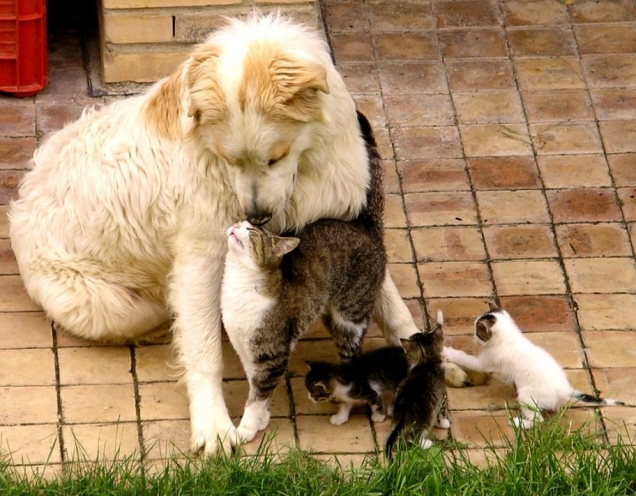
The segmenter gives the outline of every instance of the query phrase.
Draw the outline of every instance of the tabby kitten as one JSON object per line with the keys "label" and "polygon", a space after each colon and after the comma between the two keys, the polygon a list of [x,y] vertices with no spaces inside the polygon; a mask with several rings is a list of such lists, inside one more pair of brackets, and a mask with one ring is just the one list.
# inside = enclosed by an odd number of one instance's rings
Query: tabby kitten
{"label": "tabby kitten", "polygon": [[309,225],[295,238],[277,236],[243,221],[228,229],[228,249],[221,293],[222,319],[228,335],[242,362],[249,381],[250,389],[243,417],[237,430],[240,438],[246,442],[252,440],[258,431],[264,429],[269,421],[269,400],[287,366],[290,353],[302,335],[318,317],[322,317],[336,344],[341,361],[349,360],[359,353],[361,341],[367,329],[385,273],[386,259],[382,233],[383,199],[382,168],[369,123],[359,113],[359,118],[367,146],[371,176],[366,205],[357,218],[349,222],[331,219],[323,219]]}
{"label": "tabby kitten", "polygon": [[351,408],[356,405],[367,404],[372,408],[372,421],[383,422],[392,404],[398,386],[407,375],[408,365],[404,349],[398,345],[376,349],[366,352],[348,362],[337,365],[320,361],[306,361],[309,369],[305,379],[305,385],[309,393],[309,399],[315,402],[328,400],[339,404],[339,411],[330,417],[330,424],[339,425],[347,423]]}
{"label": "tabby kitten", "polygon": [[493,374],[504,383],[512,384],[516,388],[521,417],[514,420],[515,425],[525,428],[531,428],[534,422],[543,421],[541,410],[555,411],[572,400],[593,405],[624,405],[620,401],[600,398],[574,390],[561,367],[547,351],[534,344],[525,337],[508,312],[489,302],[489,311],[479,316],[475,321],[475,341],[483,347],[481,353],[476,357],[452,348],[444,348],[444,356],[461,366],[474,370]]}
{"label": "tabby kitten", "polygon": [[405,350],[410,369],[407,376],[399,387],[393,405],[393,428],[386,442],[385,451],[387,458],[391,458],[393,448],[399,436],[403,435],[415,438],[425,450],[432,446],[432,441],[427,438],[433,426],[447,429],[451,426],[449,420],[443,416],[445,388],[442,352],[444,348],[443,325],[443,312],[437,311],[437,323],[433,330],[427,333],[416,333],[408,339],[400,339]]}

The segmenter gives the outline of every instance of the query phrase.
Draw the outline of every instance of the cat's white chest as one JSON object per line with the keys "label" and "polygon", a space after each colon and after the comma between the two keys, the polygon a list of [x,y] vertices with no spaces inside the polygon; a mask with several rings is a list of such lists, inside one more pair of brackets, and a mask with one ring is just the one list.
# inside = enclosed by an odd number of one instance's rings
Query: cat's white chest
{"label": "cat's white chest", "polygon": [[221,295],[221,306],[223,322],[228,335],[232,334],[249,339],[255,330],[262,325],[265,315],[275,303],[275,299],[269,296],[264,295],[261,289],[262,284],[261,275],[252,268],[235,264],[228,260],[223,279]]}

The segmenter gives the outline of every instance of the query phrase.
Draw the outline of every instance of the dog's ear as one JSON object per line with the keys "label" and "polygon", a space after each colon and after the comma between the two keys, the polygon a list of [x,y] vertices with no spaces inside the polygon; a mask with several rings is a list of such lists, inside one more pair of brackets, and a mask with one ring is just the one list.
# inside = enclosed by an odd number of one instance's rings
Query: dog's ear
{"label": "dog's ear", "polygon": [[321,117],[319,91],[326,94],[330,92],[327,80],[327,72],[324,66],[317,64],[306,64],[281,55],[274,59],[270,66],[270,74],[275,87],[276,94],[275,98],[283,113],[296,120],[307,122]]}
{"label": "dog's ear", "polygon": [[220,48],[214,45],[202,44],[195,48],[186,64],[185,80],[190,98],[188,113],[188,117],[193,117],[198,121],[209,121],[222,120],[227,110],[226,101],[217,74],[217,65],[220,52]]}

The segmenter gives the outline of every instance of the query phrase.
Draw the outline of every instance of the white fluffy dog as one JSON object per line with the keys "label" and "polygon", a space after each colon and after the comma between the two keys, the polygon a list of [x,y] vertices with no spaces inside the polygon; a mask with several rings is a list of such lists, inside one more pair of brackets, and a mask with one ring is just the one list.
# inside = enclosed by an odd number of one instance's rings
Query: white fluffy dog
{"label": "white fluffy dog", "polygon": [[[34,155],[34,165],[20,186],[20,198],[10,207],[10,238],[28,294],[44,308],[53,321],[82,338],[124,343],[138,338],[173,316],[174,340],[184,372],[190,402],[192,450],[216,451],[219,438],[226,451],[237,438],[223,398],[219,293],[227,244],[224,234],[228,226],[245,218],[255,224],[267,223],[272,230],[296,229],[321,217],[353,218],[363,205],[369,177],[365,148],[357,122],[354,104],[332,62],[326,45],[317,33],[273,15],[254,15],[242,21],[233,20],[198,47],[173,75],[157,83],[147,93],[88,113],[52,136]],[[418,331],[388,272],[376,307],[376,317],[391,343]]]}

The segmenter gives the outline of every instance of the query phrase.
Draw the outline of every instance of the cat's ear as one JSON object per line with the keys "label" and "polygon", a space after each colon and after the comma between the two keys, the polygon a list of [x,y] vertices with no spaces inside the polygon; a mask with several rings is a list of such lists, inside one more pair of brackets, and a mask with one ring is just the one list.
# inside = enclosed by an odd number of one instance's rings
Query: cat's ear
{"label": "cat's ear", "polygon": [[502,310],[497,304],[492,302],[488,302],[489,310],[491,312],[499,312]]}
{"label": "cat's ear", "polygon": [[492,328],[496,322],[496,318],[493,316],[487,315],[477,320],[475,324],[475,334],[482,342],[486,342],[490,340],[492,336]]}
{"label": "cat's ear", "polygon": [[313,366],[314,366],[316,362],[309,360],[305,360],[305,364],[307,365],[309,370],[311,370]]}
{"label": "cat's ear", "polygon": [[292,237],[277,237],[274,247],[274,255],[278,257],[282,257],[286,254],[290,252],[298,246],[300,239]]}

